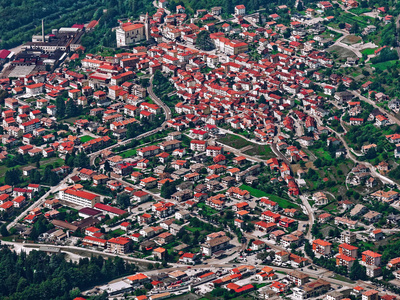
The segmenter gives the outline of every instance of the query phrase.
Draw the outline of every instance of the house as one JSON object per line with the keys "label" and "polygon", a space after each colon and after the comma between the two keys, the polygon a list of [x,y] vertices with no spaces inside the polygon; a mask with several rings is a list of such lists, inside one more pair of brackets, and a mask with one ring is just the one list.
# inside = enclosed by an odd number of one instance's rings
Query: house
{"label": "house", "polygon": [[246,7],[243,5],[239,5],[235,6],[235,15],[237,16],[241,15],[239,16],[244,16],[246,13]]}
{"label": "house", "polygon": [[197,259],[197,255],[192,253],[185,253],[179,258],[179,262],[183,263],[188,264],[194,265],[195,264]]}

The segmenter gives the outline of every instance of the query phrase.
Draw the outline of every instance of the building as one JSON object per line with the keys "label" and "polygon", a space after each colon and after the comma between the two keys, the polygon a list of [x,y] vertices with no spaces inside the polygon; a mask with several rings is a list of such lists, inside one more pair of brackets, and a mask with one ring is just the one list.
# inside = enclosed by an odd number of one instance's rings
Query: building
{"label": "building", "polygon": [[379,267],[381,264],[381,259],[382,255],[379,254],[369,250],[362,252],[362,264],[364,264],[366,266],[374,266]]}
{"label": "building", "polygon": [[341,234],[341,243],[351,244],[355,242],[356,242],[356,233],[349,231],[342,231]]}
{"label": "building", "polygon": [[227,246],[229,244],[230,238],[226,236],[222,236],[209,240],[208,240],[203,244],[201,246],[201,250],[203,254],[207,256],[211,256],[217,252],[217,251],[224,250]]}
{"label": "building", "polygon": [[78,190],[74,188],[67,188],[67,189],[59,191],[59,198],[64,201],[69,202],[82,207],[93,207],[95,204],[100,202],[100,196],[92,193],[80,190]]}
{"label": "building", "polygon": [[313,241],[312,247],[315,254],[328,255],[332,254],[331,253],[331,250],[332,244],[329,242],[319,239]]}
{"label": "building", "polygon": [[240,15],[242,16],[246,14],[246,7],[243,5],[238,5],[236,6],[235,7],[235,14],[236,16]]}
{"label": "building", "polygon": [[309,276],[299,271],[294,270],[289,272],[288,271],[288,276],[289,280],[293,282],[296,286],[301,286],[308,282],[309,280]]}
{"label": "building", "polygon": [[129,249],[132,242],[132,240],[126,237],[116,237],[118,238],[113,238],[107,241],[107,249],[110,253],[119,254],[125,254],[129,252]]}
{"label": "building", "polygon": [[322,279],[320,279],[307,283],[302,286],[293,288],[292,291],[293,291],[294,299],[299,300],[303,300],[311,297],[315,297],[322,294],[327,292],[330,288],[330,283]]}
{"label": "building", "polygon": [[125,47],[136,43],[145,40],[149,40],[150,36],[150,21],[147,13],[144,24],[140,23],[133,24],[129,23],[122,24],[119,28],[116,29],[116,33],[117,47]]}
{"label": "building", "polygon": [[361,299],[364,300],[378,300],[380,299],[379,294],[379,292],[375,290],[369,290],[362,293],[362,295]]}

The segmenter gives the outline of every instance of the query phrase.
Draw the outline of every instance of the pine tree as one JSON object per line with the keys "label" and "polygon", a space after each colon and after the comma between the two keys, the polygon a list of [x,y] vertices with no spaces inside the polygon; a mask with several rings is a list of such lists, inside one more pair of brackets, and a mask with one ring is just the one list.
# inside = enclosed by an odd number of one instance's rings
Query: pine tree
{"label": "pine tree", "polygon": [[226,13],[229,14],[233,14],[234,10],[233,7],[232,0],[225,0],[224,6],[225,10]]}
{"label": "pine tree", "polygon": [[65,102],[63,98],[61,97],[57,97],[56,100],[56,104],[57,116],[61,118],[63,118],[65,115]]}

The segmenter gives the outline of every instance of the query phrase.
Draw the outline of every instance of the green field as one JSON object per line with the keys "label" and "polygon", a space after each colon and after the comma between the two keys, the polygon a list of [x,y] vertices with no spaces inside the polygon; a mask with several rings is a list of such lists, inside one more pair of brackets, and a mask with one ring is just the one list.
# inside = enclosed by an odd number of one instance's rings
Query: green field
{"label": "green field", "polygon": [[88,135],[86,135],[81,137],[80,138],[81,142],[84,143],[94,139],[94,138]]}
{"label": "green field", "polygon": [[349,10],[351,12],[358,15],[368,12],[372,11],[371,10],[370,8],[366,8],[356,7],[358,8],[353,8]]}
{"label": "green field", "polygon": [[362,54],[370,55],[374,54],[374,53],[377,48],[368,48],[361,51]]}
{"label": "green field", "polygon": [[270,147],[271,146],[265,145],[260,145],[256,144],[250,149],[245,151],[244,153],[248,155],[254,156],[258,156],[263,159],[269,159],[275,156]]}
{"label": "green field", "polygon": [[248,141],[243,138],[236,135],[231,134],[227,133],[223,138],[218,139],[218,141],[226,145],[227,145],[236,149],[240,149],[247,146],[252,145],[252,143]]}
{"label": "green field", "polygon": [[121,157],[126,158],[136,156],[136,154],[137,150],[135,149],[132,149],[128,150],[118,155],[123,156]]}
{"label": "green field", "polygon": [[298,205],[293,203],[288,200],[282,198],[275,195],[264,193],[266,192],[251,187],[247,185],[242,185],[239,187],[243,190],[245,190],[249,191],[252,196],[255,197],[259,198],[263,197],[267,197],[271,200],[277,202],[281,208],[294,208],[299,209]]}
{"label": "green field", "polygon": [[388,70],[386,69],[396,64],[397,60],[391,60],[393,61],[388,61],[375,64],[372,64],[372,68],[373,67],[377,69],[380,69],[382,71]]}

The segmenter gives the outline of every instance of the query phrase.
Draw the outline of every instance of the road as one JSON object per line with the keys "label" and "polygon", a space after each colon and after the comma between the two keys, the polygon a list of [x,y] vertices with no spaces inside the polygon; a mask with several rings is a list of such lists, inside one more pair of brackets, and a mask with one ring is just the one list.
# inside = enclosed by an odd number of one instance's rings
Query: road
{"label": "road", "polygon": [[361,100],[370,104],[375,108],[378,109],[383,114],[390,120],[392,124],[396,124],[400,126],[400,120],[398,119],[389,112],[385,110],[385,109],[378,106],[376,104],[374,101],[361,95],[358,91],[352,91],[350,92]]}
{"label": "road", "polygon": [[171,110],[165,103],[161,101],[154,92],[153,89],[153,79],[154,75],[152,75],[150,79],[150,85],[147,89],[148,92],[151,99],[164,110],[165,117],[165,121],[162,126],[164,129],[166,125],[166,121],[167,121],[170,120],[172,115]]}
{"label": "road", "polygon": [[123,141],[113,145],[91,153],[88,155],[90,158],[90,164],[93,165],[95,160],[100,153],[105,150],[111,150],[122,145],[125,145],[135,139],[138,140],[152,135],[156,133],[165,129],[167,124],[167,121],[171,119],[172,115],[171,109],[160,99],[157,97],[153,91],[153,75],[150,79],[150,85],[147,89],[150,98],[158,105],[163,109],[165,117],[165,120],[160,127],[158,127],[152,130],[139,135],[133,138],[129,139]]}
{"label": "road", "polygon": [[53,187],[41,197],[30,206],[27,208],[9,224],[7,226],[7,230],[9,230],[13,227],[22,219],[32,210],[37,207],[41,206],[48,196],[53,193],[59,191],[59,190],[68,180],[68,179],[77,174],[77,168],[75,168],[72,172],[71,174],[70,174],[66,177],[57,185]]}
{"label": "road", "polygon": [[[8,242],[2,241],[2,243],[10,245],[13,245],[17,249],[26,248],[30,248],[26,246],[28,246],[35,247],[33,248],[40,246],[46,246],[60,248],[62,252],[68,252],[69,254],[68,250],[86,252],[84,253],[100,254],[98,255],[117,257],[117,256],[122,258],[126,261],[133,262],[152,263],[153,264],[157,261],[144,259],[130,257],[130,256],[123,255],[119,255],[112,253],[108,253],[101,251],[85,248],[74,246],[62,246],[50,244],[38,244],[28,243]],[[178,267],[182,265],[175,263],[169,263],[169,265],[176,267]]]}
{"label": "road", "polygon": [[375,166],[366,161],[359,161],[352,153],[352,148],[349,147],[347,143],[343,137],[343,134],[341,134],[330,128],[337,136],[341,141],[346,150],[347,154],[348,157],[354,162],[358,164],[363,164],[369,168],[373,177],[377,177],[383,182],[388,184],[395,185],[399,187],[395,182],[387,177],[382,175],[375,170]]}
{"label": "road", "polygon": [[[306,209],[309,219],[307,222],[309,225],[309,227],[306,235],[304,237],[310,241],[312,240],[311,228],[314,223],[315,218],[313,209],[305,196],[300,196],[300,198],[302,201],[303,205]],[[301,222],[304,223],[306,223],[305,222]]]}

